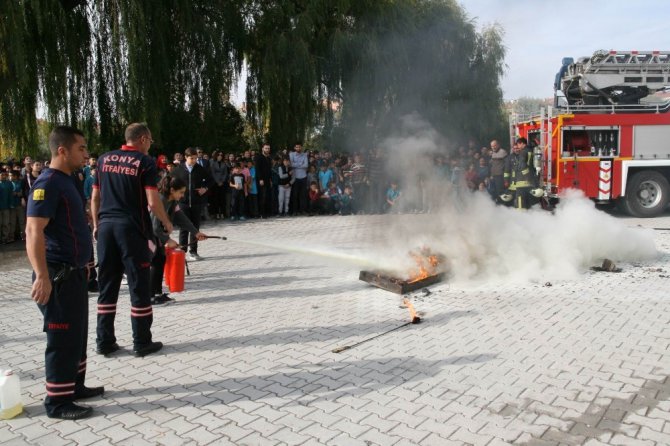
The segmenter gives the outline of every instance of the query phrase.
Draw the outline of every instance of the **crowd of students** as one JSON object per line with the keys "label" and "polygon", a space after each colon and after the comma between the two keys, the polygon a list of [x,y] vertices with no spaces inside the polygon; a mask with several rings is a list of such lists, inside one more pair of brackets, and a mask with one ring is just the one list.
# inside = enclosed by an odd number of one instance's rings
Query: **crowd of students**
{"label": "crowd of students", "polygon": [[44,165],[39,161],[34,161],[29,157],[25,157],[23,164],[11,162],[4,163],[0,169],[0,243],[6,244],[25,239],[25,216],[27,197],[32,185],[41,172]]}
{"label": "crowd of students", "polygon": [[[487,192],[495,201],[503,191],[503,168],[507,153],[495,139],[488,147],[478,147],[473,143],[442,154],[422,155],[425,167],[411,177],[388,168],[389,154],[380,149],[373,149],[366,153],[336,153],[329,151],[304,151],[301,144],[296,144],[292,149],[273,154],[269,145],[264,145],[261,151],[248,150],[240,153],[226,153],[216,150],[209,154],[201,148],[190,148],[175,154],[171,161],[164,155],[157,156],[157,165],[161,177],[178,175],[180,171],[184,172],[188,164],[187,156],[193,157],[201,173],[196,184],[185,177],[187,189],[183,200],[198,200],[197,215],[190,214],[189,218],[199,227],[199,219],[243,221],[248,219],[310,215],[346,215],[362,213],[408,212],[426,210],[427,206],[425,194],[405,194],[405,189],[421,189],[423,183],[431,181],[448,184],[458,192]],[[43,162],[26,157],[20,162],[6,162],[0,169],[0,243],[9,243],[24,238],[26,198],[32,184],[44,166]],[[77,175],[82,182],[85,198],[89,199],[96,171],[96,157],[91,155],[86,165]]]}
{"label": "crowd of students", "polygon": [[[202,209],[202,218],[241,220],[252,218],[282,217],[301,215],[403,212],[426,209],[426,199],[413,194],[405,200],[403,188],[422,188],[423,183],[433,182],[448,183],[455,191],[485,191],[495,200],[503,191],[503,170],[507,153],[494,139],[489,147],[477,148],[473,145],[460,147],[448,154],[421,155],[425,169],[412,175],[389,168],[389,155],[380,149],[355,154],[312,151],[305,153],[301,144],[296,144],[292,150],[285,150],[271,156],[269,146],[265,145],[260,152],[250,150],[238,154],[215,151],[210,155],[198,148],[196,162],[210,173],[207,183],[206,205]],[[176,153],[172,161],[159,157],[159,169],[168,175],[185,162],[184,154]]]}

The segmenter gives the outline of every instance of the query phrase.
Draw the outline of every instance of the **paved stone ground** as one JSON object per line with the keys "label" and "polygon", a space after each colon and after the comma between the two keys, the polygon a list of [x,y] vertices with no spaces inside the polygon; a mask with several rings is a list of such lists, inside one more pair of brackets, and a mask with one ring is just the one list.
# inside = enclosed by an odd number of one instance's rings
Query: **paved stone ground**
{"label": "paved stone ground", "polygon": [[[89,340],[88,384],[106,386],[106,397],[90,401],[98,416],[76,422],[49,420],[44,413],[43,336],[38,311],[29,299],[29,270],[16,262],[3,267],[0,313],[0,363],[16,370],[22,380],[25,414],[0,425],[0,444],[109,444],[360,445],[429,445],[670,444],[670,300],[664,290],[670,282],[670,230],[656,230],[656,240],[663,257],[643,264],[623,264],[623,274],[585,272],[580,280],[547,285],[495,283],[433,286],[431,295],[415,294],[412,299],[425,320],[339,354],[330,350],[381,333],[409,320],[398,296],[358,282],[358,266],[333,263],[321,257],[236,240],[278,238],[299,248],[313,245],[338,246],[342,252],[367,242],[381,216],[283,219],[206,227],[209,234],[230,236],[229,242],[209,241],[201,245],[202,262],[192,263],[186,292],[176,296],[178,304],[154,309],[154,338],[167,344],[162,353],[141,359],[132,357],[128,294],[122,293],[116,333],[124,350],[110,359],[93,354],[93,334]],[[670,228],[670,217],[651,220],[627,219],[627,224]],[[94,327],[94,304],[90,316]]]}

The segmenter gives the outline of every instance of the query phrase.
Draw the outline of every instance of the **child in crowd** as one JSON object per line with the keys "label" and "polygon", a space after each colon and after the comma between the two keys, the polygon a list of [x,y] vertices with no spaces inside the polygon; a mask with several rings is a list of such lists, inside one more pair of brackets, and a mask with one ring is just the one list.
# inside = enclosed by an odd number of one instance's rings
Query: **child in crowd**
{"label": "child in crowd", "polygon": [[488,161],[484,158],[479,158],[479,164],[477,170],[478,183],[482,183],[490,177],[490,169]]}
{"label": "child in crowd", "polygon": [[85,178],[84,183],[84,195],[88,203],[91,198],[92,192],[92,188],[95,181],[95,178],[97,174],[97,167],[91,166],[89,170],[89,175]]}
{"label": "child in crowd", "polygon": [[247,166],[249,170],[249,174],[247,188],[248,192],[247,203],[248,210],[247,215],[252,218],[259,218],[258,203],[258,192],[256,180],[256,170],[253,159],[249,159],[247,162]]}
{"label": "child in crowd", "polygon": [[474,163],[470,163],[466,172],[465,173],[465,179],[467,186],[470,191],[476,191],[478,183],[478,178],[477,171],[475,167]]}
{"label": "child in crowd", "polygon": [[13,242],[13,232],[10,227],[13,207],[13,194],[14,188],[13,184],[9,181],[8,174],[5,170],[0,173],[0,242],[4,244]]}
{"label": "child in crowd", "polygon": [[13,170],[10,174],[10,181],[13,186],[13,205],[12,214],[10,217],[10,227],[14,227],[14,234],[11,234],[15,240],[25,240],[25,222],[26,204],[23,198],[22,183],[20,179],[20,171]]}
{"label": "child in crowd", "polygon": [[287,157],[283,157],[281,166],[278,166],[279,185],[278,190],[278,196],[279,216],[287,216],[289,211],[289,206],[291,191],[291,187],[293,182],[292,175],[292,169],[290,165],[290,159]]}
{"label": "child in crowd", "polygon": [[398,200],[400,197],[401,193],[398,189],[397,181],[392,181],[386,193],[386,199],[385,208],[386,212],[398,212],[397,205]]}
{"label": "child in crowd", "polygon": [[316,181],[312,181],[310,184],[310,188],[308,192],[308,210],[310,215],[321,214],[323,210],[321,200],[321,193],[319,189],[318,185]]}
{"label": "child in crowd", "polygon": [[238,218],[242,221],[246,219],[244,215],[245,198],[247,194],[247,185],[240,163],[235,163],[230,178],[229,184],[231,192],[231,220],[237,220]]}
{"label": "child in crowd", "polygon": [[332,160],[329,164],[329,168],[333,173],[333,180],[336,184],[337,187],[342,187],[344,180],[341,169],[338,165],[336,161],[337,160]]}
{"label": "child in crowd", "polygon": [[[245,156],[240,160],[241,172],[244,176],[245,182],[245,191],[244,198],[243,213],[245,217],[249,217],[248,209],[249,205],[248,203],[249,199],[250,175],[250,171],[248,165],[249,156]],[[243,152],[247,155],[250,155],[250,151]]]}
{"label": "child in crowd", "polygon": [[350,215],[356,213],[355,198],[353,193],[353,189],[350,185],[346,185],[344,189],[344,193],[340,196],[340,209],[339,211],[340,215]]}
{"label": "child in crowd", "polygon": [[323,196],[326,201],[325,209],[328,213],[333,214],[337,213],[340,209],[340,200],[342,192],[337,185],[335,181],[330,181],[326,190]]}
{"label": "child in crowd", "polygon": [[312,164],[310,164],[308,168],[307,177],[307,185],[311,185],[312,182],[316,182],[318,185],[319,177],[318,179],[318,174],[316,170],[316,167]]}
{"label": "child in crowd", "polygon": [[328,168],[328,166],[325,162],[321,164],[320,169],[318,174],[319,182],[319,186],[320,190],[324,192],[328,189],[328,185],[334,178],[334,174],[332,170]]}
{"label": "child in crowd", "polygon": [[[159,219],[152,213],[150,213],[154,234],[158,241],[154,255],[151,264],[150,275],[151,279],[152,301],[152,305],[159,305],[172,303],[175,299],[169,297],[167,293],[163,293],[162,288],[162,283],[166,258],[165,247],[172,248],[178,248],[178,243],[170,238],[170,234],[167,233]],[[182,179],[165,176],[159,184],[159,191],[161,200],[168,216],[170,220],[174,225],[186,230],[190,233],[194,235],[197,240],[201,241],[206,239],[207,235],[198,231],[189,219],[181,210],[178,202],[184,195],[186,191],[186,185]]]}
{"label": "child in crowd", "polygon": [[279,175],[278,171],[279,167],[282,163],[281,157],[275,156],[272,160],[271,174],[272,188],[272,192],[271,209],[274,209],[273,215],[278,215],[278,206],[279,184]]}

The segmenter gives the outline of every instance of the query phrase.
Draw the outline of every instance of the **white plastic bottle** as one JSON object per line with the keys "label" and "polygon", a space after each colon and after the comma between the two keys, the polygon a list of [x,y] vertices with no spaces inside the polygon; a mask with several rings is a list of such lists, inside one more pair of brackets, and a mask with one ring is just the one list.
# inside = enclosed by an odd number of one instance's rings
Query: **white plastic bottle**
{"label": "white plastic bottle", "polygon": [[21,398],[21,393],[19,377],[14,374],[12,370],[0,370],[0,419],[10,419],[20,414],[23,410],[23,406]]}

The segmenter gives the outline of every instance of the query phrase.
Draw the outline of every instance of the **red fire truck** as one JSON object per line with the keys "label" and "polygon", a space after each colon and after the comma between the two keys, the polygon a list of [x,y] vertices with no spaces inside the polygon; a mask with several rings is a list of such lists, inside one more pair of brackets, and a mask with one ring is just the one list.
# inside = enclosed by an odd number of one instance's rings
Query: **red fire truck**
{"label": "red fire truck", "polygon": [[545,192],[544,202],[555,202],[563,191],[570,188],[580,189],[588,197],[601,204],[615,203],[628,214],[639,217],[652,217],[664,212],[670,201],[670,101],[655,93],[670,87],[670,52],[631,52],[601,51],[575,62],[570,58],[564,59],[562,67],[556,77],[554,106],[542,111],[540,115],[527,119],[511,118],[511,138],[525,136],[535,153],[535,165],[541,185]]}

